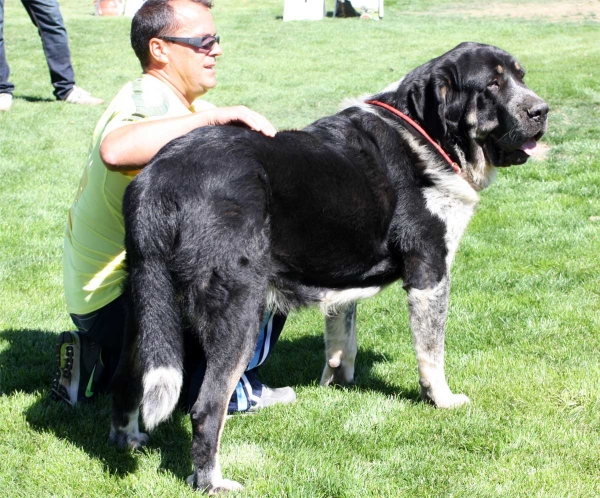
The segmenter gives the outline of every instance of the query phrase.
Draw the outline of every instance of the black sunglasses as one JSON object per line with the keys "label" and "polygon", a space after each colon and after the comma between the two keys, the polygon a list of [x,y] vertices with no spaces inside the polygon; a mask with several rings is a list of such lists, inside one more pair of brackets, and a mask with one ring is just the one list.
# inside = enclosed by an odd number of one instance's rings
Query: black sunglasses
{"label": "black sunglasses", "polygon": [[191,38],[178,37],[164,36],[158,38],[166,41],[184,43],[196,47],[202,51],[207,53],[211,51],[215,43],[220,43],[220,37],[217,35],[204,35],[206,36]]}

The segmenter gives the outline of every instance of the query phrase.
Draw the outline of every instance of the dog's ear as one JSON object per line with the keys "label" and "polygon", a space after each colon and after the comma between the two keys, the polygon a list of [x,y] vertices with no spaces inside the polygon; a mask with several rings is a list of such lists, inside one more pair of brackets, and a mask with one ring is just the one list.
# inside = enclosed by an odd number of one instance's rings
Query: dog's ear
{"label": "dog's ear", "polygon": [[408,104],[409,112],[417,118],[430,136],[435,139],[441,139],[446,135],[447,131],[446,115],[448,94],[451,90],[449,81],[444,78],[430,76],[427,80],[415,81],[408,93]]}

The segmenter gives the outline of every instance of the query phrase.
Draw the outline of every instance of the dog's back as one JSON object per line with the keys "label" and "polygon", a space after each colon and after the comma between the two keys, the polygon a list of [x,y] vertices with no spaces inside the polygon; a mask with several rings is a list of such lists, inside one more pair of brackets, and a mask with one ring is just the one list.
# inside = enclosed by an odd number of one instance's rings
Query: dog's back
{"label": "dog's back", "polygon": [[[238,246],[238,239],[231,244],[222,229],[265,231],[271,256],[269,278],[287,277],[308,285],[342,288],[361,282],[366,285],[386,283],[397,279],[399,268],[390,258],[395,239],[402,238],[406,248],[429,235],[417,233],[425,227],[432,231],[444,231],[441,223],[426,210],[419,186],[428,184],[427,175],[415,169],[396,133],[376,116],[349,109],[334,116],[322,119],[301,131],[280,132],[273,139],[240,127],[229,126],[198,129],[168,144],[132,183],[124,203],[127,232],[127,254],[135,244],[135,224],[143,225],[145,231],[137,238],[142,239],[151,233],[155,243],[159,238],[174,272],[180,268],[185,281],[193,251],[206,268],[223,264],[223,259],[234,258],[226,264],[233,265],[244,249]],[[152,206],[145,221],[140,205]],[[399,211],[412,223],[398,224]],[[145,224],[153,221],[160,225],[153,229]],[[406,185],[399,196],[398,185]],[[185,264],[177,265],[182,257]]]}

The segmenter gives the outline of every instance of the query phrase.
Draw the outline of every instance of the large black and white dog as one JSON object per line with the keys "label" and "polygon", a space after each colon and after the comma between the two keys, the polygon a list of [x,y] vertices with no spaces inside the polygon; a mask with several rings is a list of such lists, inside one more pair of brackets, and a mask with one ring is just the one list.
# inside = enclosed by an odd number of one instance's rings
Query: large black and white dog
{"label": "large black and white dog", "polygon": [[[193,330],[206,355],[207,368],[203,386],[192,410],[194,486],[211,493],[241,487],[222,477],[217,455],[229,397],[250,359],[266,306],[287,310],[320,302],[326,315],[326,364],[321,381],[323,385],[353,381],[356,340],[353,316],[354,303],[401,279],[407,294],[422,397],[438,407],[454,407],[470,401],[465,395],[451,393],[444,375],[444,330],[448,303],[450,267],[460,239],[478,202],[477,192],[492,183],[496,168],[524,163],[546,129],[547,104],[523,83],[524,70],[512,56],[495,47],[467,42],[422,65],[377,95],[350,102],[336,115],[320,119],[303,130],[279,132],[273,139],[237,126],[201,128],[169,143],[133,181],[125,196],[126,247],[129,276],[126,287],[131,315],[123,359],[113,385],[112,440],[123,446],[138,447],[148,438],[138,429],[138,410],[141,404],[144,423],[149,431],[169,416],[177,402],[182,383],[184,349],[183,330]],[[416,122],[417,128],[395,113],[397,109]]]}

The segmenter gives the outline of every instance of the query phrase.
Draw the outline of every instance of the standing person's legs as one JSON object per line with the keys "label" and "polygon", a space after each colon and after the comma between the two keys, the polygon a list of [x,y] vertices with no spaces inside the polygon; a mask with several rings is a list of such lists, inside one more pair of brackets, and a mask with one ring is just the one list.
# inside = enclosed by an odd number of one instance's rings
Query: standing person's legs
{"label": "standing person's legs", "polygon": [[5,0],[0,0],[0,94],[9,93],[7,94],[12,94],[15,86],[8,82],[10,71],[5,52],[5,47],[3,35],[4,19],[4,6]]}
{"label": "standing person's legs", "polygon": [[56,347],[57,363],[57,372],[52,387],[52,397],[57,400],[63,400],[74,406],[77,402],[88,400],[96,394],[106,391],[118,364],[122,343],[125,324],[125,313],[124,300],[122,296],[96,311],[83,315],[70,315],[77,328],[77,332],[64,332],[59,336]]}
{"label": "standing person's legs", "polygon": [[67,34],[57,0],[21,0],[33,23],[38,28],[50,72],[51,80],[56,98],[60,100],[65,100],[73,89],[75,83],[74,78],[74,71],[72,67]]}

